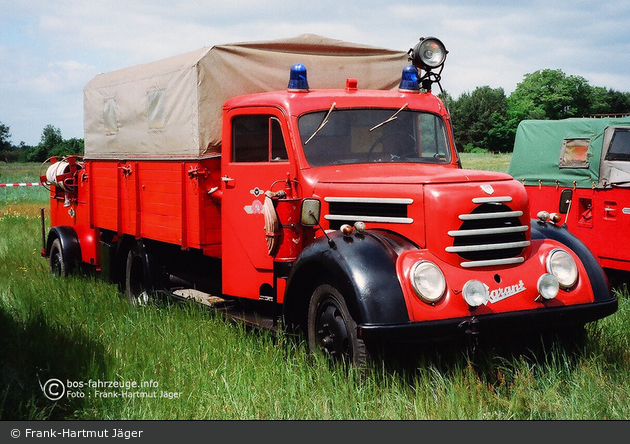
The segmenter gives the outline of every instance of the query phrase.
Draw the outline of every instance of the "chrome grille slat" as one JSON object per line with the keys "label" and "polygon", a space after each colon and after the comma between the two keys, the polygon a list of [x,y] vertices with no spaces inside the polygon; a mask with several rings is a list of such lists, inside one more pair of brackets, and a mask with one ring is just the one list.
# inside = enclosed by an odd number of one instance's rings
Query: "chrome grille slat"
{"label": "chrome grille slat", "polygon": [[510,265],[524,262],[524,257],[516,257],[514,258],[510,258],[490,260],[477,261],[465,262],[461,262],[460,265],[464,268],[470,268],[490,266],[506,265]]}
{"label": "chrome grille slat", "polygon": [[327,220],[336,221],[346,221],[351,222],[359,220],[365,222],[393,223],[407,224],[411,224],[415,221],[410,218],[381,217],[379,216],[352,215],[338,215],[328,214],[323,217]]}
{"label": "chrome grille slat", "polygon": [[497,234],[516,233],[523,232],[527,231],[528,227],[526,226],[517,226],[515,227],[509,227],[493,228],[470,230],[453,230],[448,232],[449,236],[453,237],[486,235]]}
{"label": "chrome grille slat", "polygon": [[511,202],[513,197],[509,196],[498,196],[496,197],[480,197],[474,198],[473,197],[472,202],[476,204],[491,203],[500,203]]}
{"label": "chrome grille slat", "polygon": [[456,246],[447,247],[446,250],[448,252],[454,253],[474,251],[485,251],[502,249],[517,248],[522,248],[526,247],[530,245],[530,241],[522,241],[520,242],[515,242],[495,244],[478,245],[464,246],[454,247]]}
{"label": "chrome grille slat", "polygon": [[508,217],[521,217],[524,213],[521,211],[512,211],[510,212],[484,213],[482,214],[465,214],[459,215],[459,220],[475,220],[496,219]]}

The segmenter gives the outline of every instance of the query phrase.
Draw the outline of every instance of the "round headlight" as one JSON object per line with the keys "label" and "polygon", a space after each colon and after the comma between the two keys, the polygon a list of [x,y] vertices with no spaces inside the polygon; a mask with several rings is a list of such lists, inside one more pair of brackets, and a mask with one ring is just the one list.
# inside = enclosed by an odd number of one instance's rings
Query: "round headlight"
{"label": "round headlight", "polygon": [[552,299],[556,297],[559,291],[559,283],[557,278],[553,274],[547,273],[541,276],[538,281],[537,286],[538,291],[541,296],[545,299]]}
{"label": "round headlight", "polygon": [[431,37],[421,39],[419,43],[416,44],[412,50],[413,53],[411,59],[414,65],[422,69],[429,70],[441,66],[444,62],[448,52],[443,44],[439,39]]}
{"label": "round headlight", "polygon": [[472,307],[477,307],[481,305],[486,303],[489,297],[488,287],[481,282],[477,280],[469,280],[464,286],[462,292],[464,298],[467,304]]}
{"label": "round headlight", "polygon": [[563,249],[553,249],[547,258],[547,263],[546,263],[548,272],[554,275],[557,279],[560,287],[565,288],[570,288],[577,282],[578,276],[577,266],[571,255]]}
{"label": "round headlight", "polygon": [[446,282],[443,274],[437,265],[428,261],[419,261],[412,266],[410,277],[412,285],[418,296],[427,302],[435,302],[443,296],[446,288]]}

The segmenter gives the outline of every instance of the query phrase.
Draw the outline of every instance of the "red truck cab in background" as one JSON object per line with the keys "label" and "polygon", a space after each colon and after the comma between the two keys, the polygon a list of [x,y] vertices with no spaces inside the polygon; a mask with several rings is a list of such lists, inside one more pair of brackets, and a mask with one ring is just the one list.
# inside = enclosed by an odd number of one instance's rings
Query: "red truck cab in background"
{"label": "red truck cab in background", "polygon": [[85,87],[86,155],[53,160],[42,179],[51,189],[51,227],[42,251],[54,273],[65,274],[82,264],[94,267],[110,281],[118,283],[133,303],[144,302],[157,293],[217,306],[245,317],[246,309],[255,309],[257,322],[304,331],[311,348],[359,364],[368,356],[366,344],[400,341],[435,341],[456,337],[581,329],[587,323],[614,313],[618,306],[603,271],[588,249],[566,230],[549,223],[530,220],[527,194],[522,184],[507,174],[462,169],[453,141],[450,117],[444,103],[432,93],[432,84],[438,83],[447,51],[438,39],[426,38],[404,53],[306,35],[280,41],[225,45],[99,76]]}
{"label": "red truck cab in background", "polygon": [[[627,273],[630,269],[630,246],[625,235],[630,229],[630,117],[590,117],[555,120],[526,120],[521,122],[517,130],[512,158],[508,173],[523,183],[528,193],[531,218],[541,218],[563,225],[586,245],[609,274],[613,269]],[[615,273],[621,277],[623,273]]]}

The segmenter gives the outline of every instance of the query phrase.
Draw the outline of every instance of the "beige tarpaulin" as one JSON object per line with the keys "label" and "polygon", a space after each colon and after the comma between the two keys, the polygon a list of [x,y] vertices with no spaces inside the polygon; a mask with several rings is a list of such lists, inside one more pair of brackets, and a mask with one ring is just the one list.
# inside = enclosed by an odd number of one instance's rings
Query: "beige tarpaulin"
{"label": "beige tarpaulin", "polygon": [[329,88],[344,88],[347,77],[357,78],[362,89],[394,89],[398,87],[402,70],[407,63],[407,53],[341,41],[310,34],[293,38],[262,42],[240,43],[214,46],[158,61],[98,75],[84,87],[85,158],[96,158],[199,157],[215,155],[220,152],[222,104],[235,95],[287,89],[290,67],[301,62],[307,69],[310,89]]}

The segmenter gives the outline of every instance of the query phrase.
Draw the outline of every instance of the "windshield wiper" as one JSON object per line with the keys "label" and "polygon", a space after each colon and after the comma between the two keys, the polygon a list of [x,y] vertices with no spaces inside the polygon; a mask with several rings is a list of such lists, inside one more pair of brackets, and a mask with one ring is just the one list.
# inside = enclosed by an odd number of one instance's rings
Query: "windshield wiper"
{"label": "windshield wiper", "polygon": [[405,103],[402,107],[386,120],[376,125],[370,129],[369,128],[369,132],[371,132],[376,129],[392,121],[397,119],[397,115],[406,108],[408,107],[408,103]]}
{"label": "windshield wiper", "polygon": [[328,119],[332,112],[336,106],[336,102],[333,102],[329,110],[322,121],[319,126],[314,132],[304,143],[304,146],[328,123]]}

